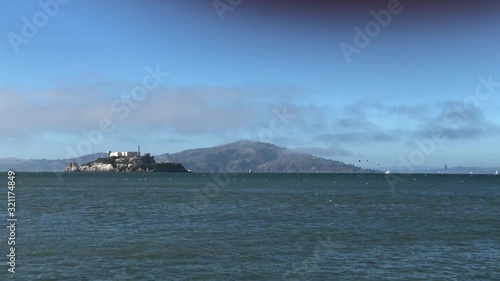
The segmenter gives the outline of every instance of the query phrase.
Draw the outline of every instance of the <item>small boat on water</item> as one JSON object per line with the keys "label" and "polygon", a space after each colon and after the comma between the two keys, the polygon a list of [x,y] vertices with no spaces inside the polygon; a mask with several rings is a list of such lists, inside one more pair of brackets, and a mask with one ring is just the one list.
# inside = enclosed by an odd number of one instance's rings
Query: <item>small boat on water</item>
{"label": "small boat on water", "polygon": [[388,169],[385,173],[386,175],[389,174],[390,174],[390,170]]}
{"label": "small boat on water", "polygon": [[496,170],[495,175],[498,175],[498,170]]}

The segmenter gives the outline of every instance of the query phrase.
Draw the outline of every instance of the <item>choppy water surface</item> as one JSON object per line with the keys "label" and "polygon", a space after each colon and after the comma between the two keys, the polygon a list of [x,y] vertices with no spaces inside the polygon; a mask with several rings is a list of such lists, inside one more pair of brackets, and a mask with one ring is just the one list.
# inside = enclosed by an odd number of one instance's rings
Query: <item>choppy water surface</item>
{"label": "choppy water surface", "polygon": [[[207,174],[65,174],[61,182],[53,173],[17,173],[17,214],[16,275],[7,272],[7,230],[1,231],[2,267],[0,275],[1,280],[500,280],[500,176],[460,175],[412,175],[394,186],[389,186],[384,175],[320,174],[236,174],[211,176]],[[7,175],[3,172],[4,186],[1,213],[7,214]]]}

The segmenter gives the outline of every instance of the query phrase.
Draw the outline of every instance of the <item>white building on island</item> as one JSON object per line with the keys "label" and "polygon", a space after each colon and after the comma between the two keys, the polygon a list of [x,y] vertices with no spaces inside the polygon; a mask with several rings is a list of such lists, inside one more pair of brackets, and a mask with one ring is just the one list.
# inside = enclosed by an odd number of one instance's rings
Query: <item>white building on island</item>
{"label": "white building on island", "polygon": [[108,158],[109,157],[140,157],[140,146],[138,146],[138,150],[135,152],[119,152],[107,151],[106,153]]}

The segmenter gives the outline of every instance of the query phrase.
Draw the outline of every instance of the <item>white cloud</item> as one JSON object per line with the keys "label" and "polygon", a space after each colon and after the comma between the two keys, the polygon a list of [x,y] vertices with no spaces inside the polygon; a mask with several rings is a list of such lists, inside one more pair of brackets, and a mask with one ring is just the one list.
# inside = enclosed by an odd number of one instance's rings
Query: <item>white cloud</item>
{"label": "white cloud", "polygon": [[[43,147],[52,147],[52,151],[58,149],[64,153],[64,146],[82,138],[82,130],[96,129],[103,118],[110,118],[117,129],[106,136],[105,144],[100,149],[116,144],[124,147],[139,144],[143,139],[162,154],[164,145],[178,150],[200,146],[208,146],[243,139],[258,140],[259,132],[270,127],[270,121],[274,118],[273,109],[285,108],[296,116],[280,132],[276,132],[270,141],[283,146],[294,147],[320,156],[333,158],[348,157],[372,150],[381,145],[401,147],[408,143],[413,143],[415,139],[427,136],[432,129],[441,128],[455,141],[464,141],[476,137],[488,137],[500,132],[498,125],[486,119],[481,108],[470,109],[460,127],[451,127],[442,120],[446,108],[454,104],[397,104],[387,105],[376,102],[362,102],[333,106],[312,103],[303,92],[290,86],[276,87],[253,86],[231,87],[203,86],[171,88],[162,87],[150,92],[145,100],[137,105],[123,121],[119,114],[111,110],[111,103],[129,92],[134,85],[118,82],[100,83],[42,89],[25,92],[12,88],[0,88],[1,103],[0,108],[0,134],[4,148],[0,153],[5,156],[12,156],[16,149],[46,150]],[[53,138],[61,138],[58,143]],[[449,115],[451,121],[454,115]]]}

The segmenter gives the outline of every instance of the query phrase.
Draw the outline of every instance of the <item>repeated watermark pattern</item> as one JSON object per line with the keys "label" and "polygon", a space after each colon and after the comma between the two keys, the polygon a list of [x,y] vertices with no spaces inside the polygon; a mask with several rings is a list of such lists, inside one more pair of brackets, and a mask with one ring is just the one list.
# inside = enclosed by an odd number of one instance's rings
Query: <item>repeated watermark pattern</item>
{"label": "repeated watermark pattern", "polygon": [[[394,187],[397,183],[402,182],[413,172],[415,171],[415,167],[423,165],[426,159],[435,153],[438,147],[443,145],[449,138],[449,131],[437,126],[433,131],[430,137],[422,139],[415,139],[416,148],[410,152],[407,156],[399,155],[398,157],[399,163],[397,175],[391,174],[386,176],[387,183],[393,192]],[[478,83],[475,88],[474,93],[464,98],[462,102],[454,105],[447,109],[443,115],[439,123],[447,124],[447,129],[459,129],[471,115],[474,110],[479,107],[480,103],[488,100],[500,85],[500,82],[493,81],[493,75],[489,73],[488,77],[478,76]]]}
{"label": "repeated watermark pattern", "polygon": [[224,21],[224,14],[228,12],[233,12],[237,6],[238,6],[244,1],[242,0],[214,0],[212,3],[215,11],[219,17],[220,21]]}
{"label": "repeated watermark pattern", "polygon": [[393,16],[401,13],[404,8],[399,0],[389,0],[386,9],[383,9],[377,12],[373,10],[369,12],[374,19],[366,23],[363,29],[357,26],[354,27],[354,36],[352,44],[344,41],[339,44],[339,46],[348,64],[352,62],[352,55],[361,53],[361,51],[369,46],[372,40],[380,35],[383,29],[388,27],[392,20]]}
{"label": "repeated watermark pattern", "polygon": [[[124,94],[112,101],[109,107],[110,112],[113,113],[113,118],[104,117],[100,119],[96,127],[90,130],[82,130],[82,136],[75,146],[66,145],[66,153],[66,159],[77,158],[92,153],[94,147],[99,145],[103,142],[105,135],[113,133],[116,129],[116,122],[125,120],[129,117],[132,110],[136,109],[139,105],[145,101],[149,93],[159,87],[165,78],[170,74],[161,70],[159,64],[154,67],[148,65],[145,69],[146,73],[143,78],[141,84],[133,87],[129,93]],[[61,167],[57,164],[52,164],[54,171],[58,171],[65,170],[65,167]],[[62,172],[57,173],[60,183],[62,180]]]}
{"label": "repeated watermark pattern", "polygon": [[29,43],[31,39],[35,38],[39,31],[41,29],[48,25],[50,21],[50,19],[56,17],[59,13],[62,6],[68,4],[69,0],[41,0],[37,2],[40,8],[40,9],[31,16],[31,18],[25,17],[20,18],[23,23],[19,33],[11,32],[7,33],[7,37],[11,45],[13,50],[16,54],[20,52],[21,45],[25,45]]}
{"label": "repeated watermark pattern", "polygon": [[[191,222],[190,218],[193,216],[200,215],[203,209],[205,209],[210,203],[210,198],[214,198],[218,196],[221,191],[227,188],[230,182],[231,176],[234,172],[234,167],[230,166],[234,163],[226,163],[225,172],[221,173],[210,173],[209,175],[212,180],[212,182],[207,183],[203,188],[199,189],[190,204],[180,204],[179,207],[182,216],[185,222],[189,224]],[[275,108],[272,111],[274,116],[269,120],[269,126],[261,129],[257,135],[257,140],[263,142],[269,142],[278,134],[282,134],[290,124],[296,115],[288,112],[286,106],[281,109]],[[246,143],[242,142],[238,150],[250,155],[255,155],[256,151],[252,149],[250,150],[244,150],[243,147]]]}
{"label": "repeated watermark pattern", "polygon": [[287,271],[283,275],[283,280],[308,280],[309,276],[313,273],[319,271],[319,263],[324,259],[331,255],[334,251],[334,244],[329,237],[325,239],[318,239],[318,242],[311,256],[310,256],[303,260],[298,264],[294,264],[292,269]]}
{"label": "repeated watermark pattern", "polygon": [[295,114],[291,114],[287,112],[287,107],[284,107],[280,110],[276,107],[272,111],[274,116],[270,119],[268,128],[263,128],[259,131],[258,135],[258,141],[263,142],[270,142],[275,136],[275,134],[281,134],[285,131],[287,126],[290,124],[290,120],[292,120],[296,117]]}

